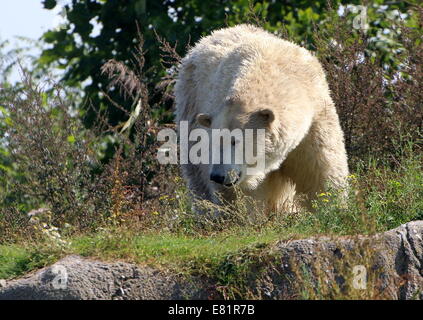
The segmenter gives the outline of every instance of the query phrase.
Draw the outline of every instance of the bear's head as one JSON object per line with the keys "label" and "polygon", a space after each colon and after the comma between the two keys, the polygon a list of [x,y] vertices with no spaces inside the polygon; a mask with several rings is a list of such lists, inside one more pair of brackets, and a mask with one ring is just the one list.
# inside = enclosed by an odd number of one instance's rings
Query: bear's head
{"label": "bear's head", "polygon": [[313,113],[309,106],[301,107],[296,100],[286,94],[285,104],[282,99],[285,90],[280,90],[280,95],[275,95],[281,100],[269,101],[269,95],[264,96],[268,99],[261,99],[262,103],[258,103],[257,99],[262,95],[257,91],[253,99],[246,95],[237,95],[225,99],[223,108],[217,108],[215,112],[197,114],[196,121],[200,126],[208,128],[211,146],[209,171],[210,180],[214,183],[230,188],[236,185],[245,190],[254,190],[270,172],[278,169],[291,151],[300,143],[309,130],[312,121]]}

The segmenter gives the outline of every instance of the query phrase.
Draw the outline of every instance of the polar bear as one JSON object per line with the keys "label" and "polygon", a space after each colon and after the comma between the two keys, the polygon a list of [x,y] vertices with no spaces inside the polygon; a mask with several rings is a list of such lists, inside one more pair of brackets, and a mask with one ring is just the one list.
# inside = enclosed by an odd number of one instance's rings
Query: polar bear
{"label": "polar bear", "polygon": [[260,128],[265,130],[265,166],[261,171],[253,175],[244,174],[248,165],[200,164],[189,163],[182,165],[182,172],[189,188],[196,197],[219,203],[218,199],[233,200],[235,187],[262,204],[265,210],[298,210],[294,200],[301,195],[305,206],[329,185],[345,188],[348,167],[343,135],[339,120],[322,67],[316,57],[305,49],[259,28],[247,24],[218,30],[200,40],[182,60],[175,86],[176,111],[175,116],[177,125],[186,120],[189,131],[198,128],[215,129],[226,128],[233,129]]}

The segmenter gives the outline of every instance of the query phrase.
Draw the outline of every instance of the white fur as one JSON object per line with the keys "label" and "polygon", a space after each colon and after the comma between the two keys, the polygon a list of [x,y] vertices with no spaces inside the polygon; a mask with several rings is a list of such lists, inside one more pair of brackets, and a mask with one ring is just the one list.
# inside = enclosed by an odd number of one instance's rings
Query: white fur
{"label": "white fur", "polygon": [[[268,210],[281,209],[291,209],[296,194],[305,194],[308,202],[315,197],[316,193],[323,191],[328,182],[339,187],[344,187],[348,173],[347,158],[344,145],[343,136],[336,110],[332,101],[323,69],[317,59],[307,50],[273,35],[261,29],[247,25],[241,25],[234,27],[215,31],[211,35],[201,39],[190,51],[182,62],[175,88],[176,104],[176,121],[188,120],[190,130],[199,127],[196,121],[196,115],[202,113],[210,115],[212,120],[211,128],[266,128],[266,169],[255,176],[244,176],[238,186],[245,192],[263,203]],[[225,188],[210,181],[210,166],[189,164],[182,166],[184,176],[195,195],[201,198],[214,200],[214,192],[219,192],[229,200],[233,195],[230,188]],[[270,109],[274,115],[274,121],[268,124],[261,122],[254,115],[262,109]]]}

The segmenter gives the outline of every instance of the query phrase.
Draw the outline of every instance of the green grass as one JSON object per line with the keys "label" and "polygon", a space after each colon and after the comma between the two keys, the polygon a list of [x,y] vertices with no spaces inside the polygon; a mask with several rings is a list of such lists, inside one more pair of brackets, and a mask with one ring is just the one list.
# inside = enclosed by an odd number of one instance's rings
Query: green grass
{"label": "green grass", "polygon": [[109,235],[106,240],[103,236],[86,236],[75,239],[71,247],[74,252],[85,256],[92,256],[110,260],[120,259],[137,263],[162,268],[171,269],[180,272],[188,272],[201,269],[201,265],[212,267],[220,264],[227,256],[235,254],[249,248],[263,247],[284,237],[272,229],[257,232],[244,230],[236,232],[220,233],[214,236],[207,236],[199,237],[171,234],[173,233],[136,235],[132,232]]}
{"label": "green grass", "polygon": [[57,250],[47,250],[43,245],[25,244],[15,244],[13,245],[0,245],[0,279],[4,279],[15,278],[31,271],[45,266],[55,262],[61,256]]}
{"label": "green grass", "polygon": [[[222,232],[212,236],[187,236],[182,234],[164,233],[137,234],[133,231],[117,229],[104,231],[93,235],[83,235],[67,239],[70,243],[69,247],[51,251],[56,256],[67,254],[77,254],[89,257],[96,257],[108,260],[122,260],[159,267],[175,269],[186,266],[185,271],[189,270],[189,265],[194,261],[213,264],[221,262],[225,257],[247,248],[262,247],[278,240],[291,238],[294,234],[288,233],[284,234],[277,230],[271,228],[259,231],[250,230]],[[6,278],[19,275],[42,263],[43,258],[51,258],[40,247],[45,249],[45,244],[8,245],[0,246],[0,277]]]}
{"label": "green grass", "polygon": [[163,233],[137,234],[133,231],[116,229],[104,231],[94,235],[84,235],[65,239],[71,243],[68,247],[52,249],[44,243],[17,245],[6,245],[0,246],[0,277],[5,279],[17,277],[29,271],[46,265],[68,254],[76,254],[88,257],[93,257],[108,261],[122,260],[144,265],[173,270],[180,273],[201,272],[206,272],[216,268],[223,263],[228,256],[235,255],[247,249],[264,248],[268,245],[280,239],[286,239],[293,236],[289,233],[283,234],[274,229],[270,228],[265,230],[258,231],[250,230],[222,232],[212,236],[188,236],[181,234]]}

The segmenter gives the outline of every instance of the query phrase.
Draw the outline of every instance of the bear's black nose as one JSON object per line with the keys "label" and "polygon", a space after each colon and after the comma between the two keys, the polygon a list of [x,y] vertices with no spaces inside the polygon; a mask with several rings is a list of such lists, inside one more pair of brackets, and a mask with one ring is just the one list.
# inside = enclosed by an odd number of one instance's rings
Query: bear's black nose
{"label": "bear's black nose", "polygon": [[210,177],[210,181],[211,180],[219,184],[223,184],[223,183],[225,179],[225,177],[219,174],[211,173]]}

